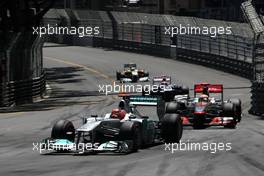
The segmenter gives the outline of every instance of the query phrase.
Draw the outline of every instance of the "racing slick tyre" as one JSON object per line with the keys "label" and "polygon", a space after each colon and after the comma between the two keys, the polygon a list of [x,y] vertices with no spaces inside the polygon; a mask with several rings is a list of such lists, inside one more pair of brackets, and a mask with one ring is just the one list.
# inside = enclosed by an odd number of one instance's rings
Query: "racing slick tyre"
{"label": "racing slick tyre", "polygon": [[188,86],[184,86],[183,84],[182,89],[182,94],[184,94],[185,96],[185,94],[189,95],[189,87]]}
{"label": "racing slick tyre", "polygon": [[121,78],[121,73],[117,71],[116,74],[116,79],[119,81]]}
{"label": "racing slick tyre", "polygon": [[133,83],[137,82],[138,78],[138,76],[134,76],[133,74],[132,78],[132,82],[135,82]]}
{"label": "racing slick tyre", "polygon": [[235,107],[233,103],[224,103],[223,106],[223,116],[232,117],[236,116],[235,115]]}
{"label": "racing slick tyre", "polygon": [[157,114],[160,121],[164,116],[166,112],[165,113],[166,107],[166,103],[162,98],[158,98],[157,107]]}
{"label": "racing slick tyre", "polygon": [[166,102],[170,102],[173,101],[173,100],[176,94],[177,96],[178,92],[174,93],[176,92],[172,92],[170,91],[168,92],[164,92],[163,94],[163,98]]}
{"label": "racing slick tyre", "polygon": [[166,106],[166,108],[165,112],[169,114],[178,113],[178,111],[184,110],[186,108],[184,103],[174,102],[169,102]]}
{"label": "racing slick tyre", "polygon": [[74,142],[75,136],[75,130],[74,126],[71,121],[65,120],[58,120],[60,121],[56,122],[52,129],[51,136],[52,139],[66,139],[72,142]]}
{"label": "racing slick tyre", "polygon": [[237,128],[236,127],[236,124],[235,123],[233,124],[229,124],[224,126],[224,128],[233,129]]}
{"label": "racing slick tyre", "polygon": [[140,147],[141,149],[142,141],[142,136],[141,132],[140,123],[131,121],[127,121],[123,123],[122,123],[120,127],[120,140],[124,141],[127,140],[132,140],[132,143],[131,152],[137,152]]}
{"label": "racing slick tyre", "polygon": [[172,114],[177,113],[177,112],[179,109],[180,108],[178,103],[176,102],[169,102],[166,106],[165,113]]}
{"label": "racing slick tyre", "polygon": [[241,104],[241,100],[239,99],[237,99],[233,98],[235,99],[230,99],[229,102],[233,103],[235,107],[235,116],[238,122],[242,121],[241,120],[242,111]]}
{"label": "racing slick tyre", "polygon": [[178,143],[180,140],[182,136],[183,128],[182,122],[181,118],[179,114],[165,114],[164,118],[161,121],[161,135],[165,142],[166,143]]}

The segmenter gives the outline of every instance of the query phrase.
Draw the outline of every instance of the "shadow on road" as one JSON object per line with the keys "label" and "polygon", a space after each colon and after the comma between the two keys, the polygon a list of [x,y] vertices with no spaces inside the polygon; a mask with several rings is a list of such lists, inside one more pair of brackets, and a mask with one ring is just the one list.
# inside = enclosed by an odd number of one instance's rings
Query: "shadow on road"
{"label": "shadow on road", "polygon": [[[47,82],[52,85],[52,91],[48,90],[47,89],[47,93],[42,100],[34,103],[25,104],[7,108],[0,109],[0,113],[20,112],[35,111],[42,111],[51,110],[59,107],[77,105],[86,105],[97,104],[106,99],[106,97],[101,95],[97,90],[74,90],[74,85],[76,88],[76,84],[83,82],[86,79],[80,79],[81,76],[80,71],[84,71],[80,68],[72,67],[55,67],[51,68],[45,68]],[[88,99],[84,97],[92,97]]]}
{"label": "shadow on road", "polygon": [[80,82],[84,79],[80,79],[77,77],[82,76],[78,73],[75,72],[83,71],[83,69],[75,67],[54,67],[52,68],[46,68],[45,70],[47,81],[50,81],[59,83],[63,84],[64,83],[73,83]]}

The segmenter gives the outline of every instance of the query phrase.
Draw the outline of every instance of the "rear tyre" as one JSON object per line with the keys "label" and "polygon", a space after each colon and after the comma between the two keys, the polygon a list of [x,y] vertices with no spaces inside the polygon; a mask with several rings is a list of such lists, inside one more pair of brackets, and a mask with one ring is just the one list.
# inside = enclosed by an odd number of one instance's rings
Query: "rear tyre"
{"label": "rear tyre", "polygon": [[138,78],[138,76],[132,76],[132,82],[137,82]]}
{"label": "rear tyre", "polygon": [[185,94],[189,95],[189,87],[187,86],[182,86],[182,94],[185,95]]}
{"label": "rear tyre", "polygon": [[165,143],[178,143],[180,140],[182,136],[183,128],[182,122],[181,118],[179,114],[165,114],[165,115],[161,122],[161,133],[163,140],[164,138]]}
{"label": "rear tyre", "polygon": [[122,123],[120,129],[120,140],[124,141],[127,140],[132,140],[133,143],[131,148],[131,152],[137,152],[140,147],[141,149],[142,141],[141,130],[140,125],[139,123],[130,121],[125,121],[127,122]]}
{"label": "rear tyre", "polygon": [[233,103],[224,103],[223,106],[223,116],[231,117],[235,117],[235,107]]}
{"label": "rear tyre", "polygon": [[235,116],[238,122],[242,121],[241,120],[242,113],[241,100],[239,99],[237,99],[233,98],[235,99],[230,99],[230,102],[234,104],[236,112],[235,110]]}
{"label": "rear tyre", "polygon": [[117,71],[116,74],[116,78],[119,82],[121,78],[121,73]]}
{"label": "rear tyre", "polygon": [[166,108],[165,113],[172,114],[176,113],[174,114],[176,114],[180,108],[180,105],[176,102],[169,102],[166,106]]}
{"label": "rear tyre", "polygon": [[51,136],[52,139],[66,139],[72,142],[74,142],[75,136],[75,130],[74,126],[71,121],[65,120],[58,120],[60,121],[56,122],[52,129]]}
{"label": "rear tyre", "polygon": [[157,114],[160,121],[163,117],[164,117],[166,108],[166,101],[165,103],[164,99],[160,98],[158,98],[157,107]]}

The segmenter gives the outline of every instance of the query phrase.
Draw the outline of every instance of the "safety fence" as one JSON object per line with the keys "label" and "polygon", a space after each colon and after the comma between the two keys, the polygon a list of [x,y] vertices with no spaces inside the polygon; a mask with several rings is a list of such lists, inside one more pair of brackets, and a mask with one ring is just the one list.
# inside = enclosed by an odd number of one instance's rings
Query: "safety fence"
{"label": "safety fence", "polygon": [[[254,34],[248,24],[205,19],[190,17],[183,17],[168,15],[138,13],[126,12],[110,12],[82,10],[63,10],[51,9],[44,19],[43,24],[47,25],[51,19],[49,16],[56,17],[57,24],[64,26],[87,27],[100,27],[100,34],[87,37],[81,37],[78,35],[53,35],[48,38],[48,41],[83,46],[105,47],[131,51],[141,53],[166,57],[192,63],[205,65],[205,66],[221,70],[248,78],[252,80],[254,76],[253,68],[254,64],[252,59],[255,51],[255,43]],[[202,34],[176,34],[168,33],[168,28],[180,28],[180,26],[188,27],[192,26],[201,28],[205,27],[210,28],[229,28],[233,33],[211,36],[210,34],[206,35]],[[259,92],[263,88],[253,89]],[[253,98],[256,93],[252,92]]]}
{"label": "safety fence", "polygon": [[262,34],[257,37],[256,42],[254,49],[253,61],[254,75],[253,79],[252,80],[252,91],[251,89],[252,97],[251,95],[252,102],[252,106],[250,110],[250,113],[258,115],[263,115],[264,113],[264,35]]}
{"label": "safety fence", "polygon": [[[24,103],[31,102],[38,97],[41,97],[45,92],[46,83],[45,80],[45,75],[43,71],[42,51],[43,41],[39,36],[34,36],[31,31],[26,31],[22,32],[12,32],[6,33],[7,37],[4,41],[0,41],[1,45],[0,56],[0,107],[7,107]],[[1,36],[2,38],[6,37]]]}
{"label": "safety fence", "polygon": [[251,28],[254,33],[254,47],[253,51],[252,64],[254,69],[253,72],[252,87],[251,94],[252,92],[251,101],[251,108],[249,111],[250,113],[258,115],[264,115],[264,20],[263,16],[259,15],[256,11],[250,0],[243,3],[242,2],[241,8],[243,12],[245,18],[248,22],[249,23]]}
{"label": "safety fence", "polygon": [[38,77],[33,79],[16,81],[12,81],[7,83],[3,83],[1,84],[0,95],[0,107],[8,107],[13,105],[25,103],[29,103],[34,101],[34,99],[38,98],[42,95],[45,90],[46,85],[45,80],[45,74],[43,73],[41,77]]}

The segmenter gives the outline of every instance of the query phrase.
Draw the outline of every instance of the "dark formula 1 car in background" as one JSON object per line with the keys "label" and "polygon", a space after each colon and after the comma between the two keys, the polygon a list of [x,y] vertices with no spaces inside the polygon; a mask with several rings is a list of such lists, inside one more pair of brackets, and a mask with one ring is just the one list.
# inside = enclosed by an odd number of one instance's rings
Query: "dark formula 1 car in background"
{"label": "dark formula 1 car in background", "polygon": [[121,82],[144,82],[149,81],[149,73],[147,72],[143,69],[138,69],[136,64],[132,63],[128,63],[130,64],[124,64],[124,70],[122,71],[117,71],[116,74],[116,79]]}
{"label": "dark formula 1 car in background", "polygon": [[161,96],[164,101],[165,99],[165,102],[173,101],[175,97],[175,96],[179,95],[183,95],[187,97],[189,97],[189,89],[187,86],[181,85],[172,84],[171,81],[171,77],[169,76],[160,76],[158,77],[154,77],[152,83],[152,84],[157,86],[158,88],[156,92],[152,91],[151,90],[150,95],[155,96]]}
{"label": "dark formula 1 car in background", "polygon": [[[88,144],[91,146],[88,151],[97,152],[120,152],[125,153],[136,152],[139,148],[162,142],[172,143],[179,142],[182,136],[182,121],[179,115],[175,114],[168,114],[161,118],[157,117],[157,105],[158,97],[129,96],[125,96],[119,104],[119,107],[112,110],[112,112],[100,117],[95,115],[95,116],[84,118],[84,122],[79,128],[75,129],[71,121],[65,120],[60,120],[53,126],[50,139],[49,137],[43,141],[43,148],[47,150],[52,150],[59,151],[67,149],[68,150],[79,151],[87,151],[79,147],[81,144]],[[72,146],[78,146],[75,148]]]}
{"label": "dark formula 1 car in background", "polygon": [[[207,126],[223,126],[227,128],[236,128],[237,123],[241,121],[241,112],[242,114],[241,105],[241,100],[235,98],[229,99],[225,101],[223,99],[223,85],[219,84],[200,83],[194,86],[194,99],[177,99],[174,101],[167,104],[165,112],[168,113],[179,113],[181,116],[183,121],[183,125],[188,126],[192,126],[195,128],[203,128]],[[213,97],[211,94],[219,95],[220,93],[220,98]]]}

